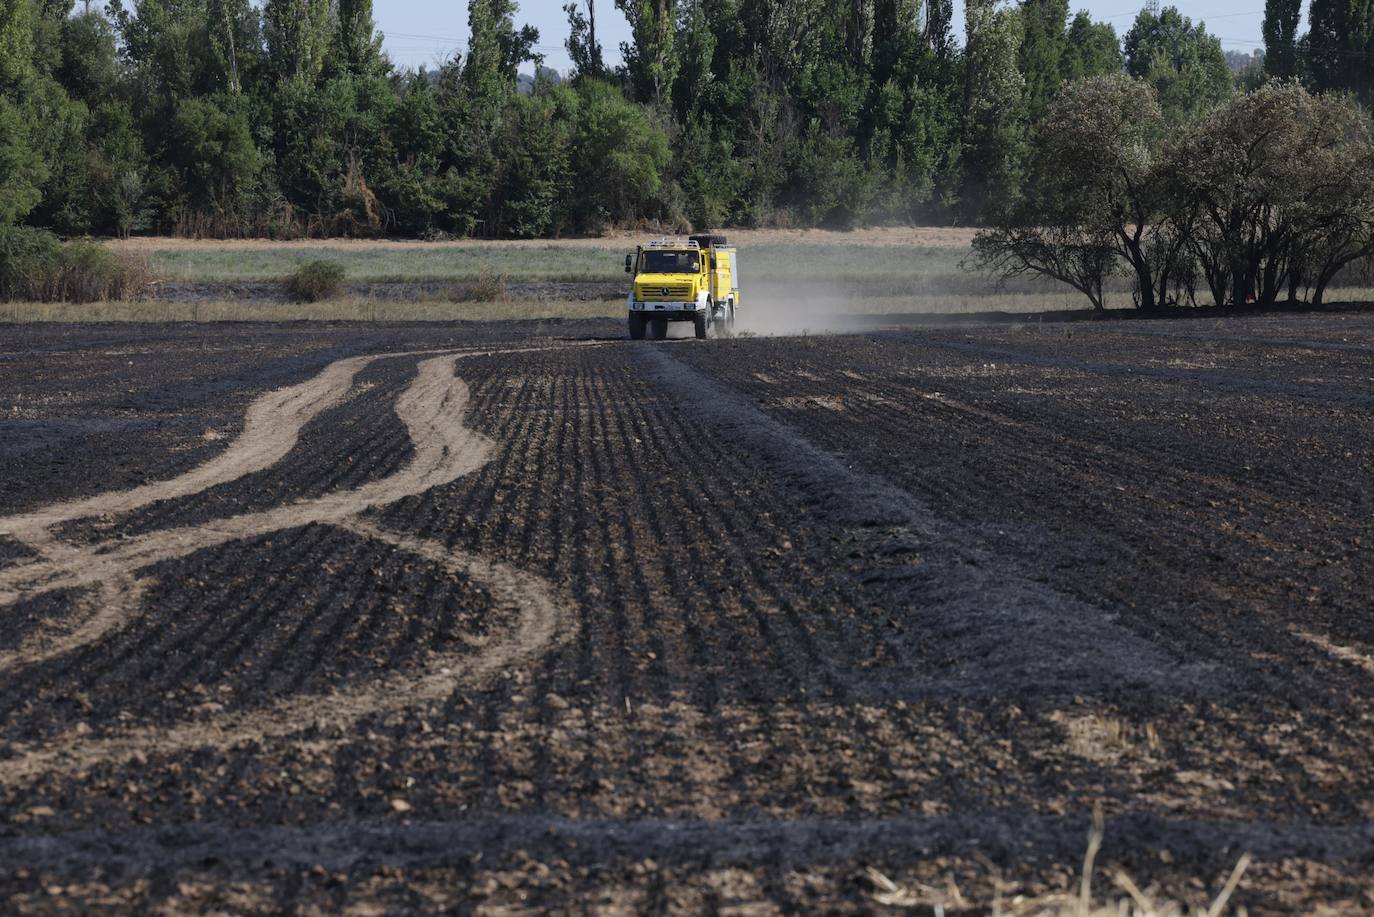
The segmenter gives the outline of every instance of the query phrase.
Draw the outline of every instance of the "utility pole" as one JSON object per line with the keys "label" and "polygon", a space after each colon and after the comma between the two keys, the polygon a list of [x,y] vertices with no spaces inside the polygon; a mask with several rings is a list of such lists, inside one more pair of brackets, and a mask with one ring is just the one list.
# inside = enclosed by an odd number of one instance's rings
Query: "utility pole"
{"label": "utility pole", "polygon": [[[594,0],[587,0],[589,25],[589,43],[592,55],[595,55],[598,47],[596,39],[596,28],[595,5]],[[600,76],[600,74],[595,75]]]}

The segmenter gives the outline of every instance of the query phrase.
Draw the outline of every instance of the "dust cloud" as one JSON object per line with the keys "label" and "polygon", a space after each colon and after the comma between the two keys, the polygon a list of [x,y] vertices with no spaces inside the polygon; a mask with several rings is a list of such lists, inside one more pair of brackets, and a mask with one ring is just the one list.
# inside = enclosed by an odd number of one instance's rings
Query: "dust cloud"
{"label": "dust cloud", "polygon": [[855,333],[865,328],[863,304],[852,291],[806,283],[802,284],[753,284],[743,291],[742,303],[736,318],[736,333],[770,336],[793,336],[811,334],[832,334]]}

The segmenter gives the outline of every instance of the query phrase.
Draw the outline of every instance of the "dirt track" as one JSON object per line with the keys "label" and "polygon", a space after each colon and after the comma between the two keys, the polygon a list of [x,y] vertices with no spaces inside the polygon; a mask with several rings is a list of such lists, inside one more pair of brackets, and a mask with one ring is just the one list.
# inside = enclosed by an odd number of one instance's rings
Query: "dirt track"
{"label": "dirt track", "polygon": [[1374,909],[1374,562],[1374,316],[1336,315],[1243,320],[889,329],[847,336],[630,345],[614,325],[7,327],[0,331],[0,886],[8,911],[538,908],[578,899],[611,910],[881,910],[871,866],[919,900],[989,903],[999,878],[1016,894],[1070,888],[1095,805],[1107,814],[1100,887],[1118,868],[1194,904],[1210,899],[1243,851],[1256,856],[1236,897],[1253,912]]}

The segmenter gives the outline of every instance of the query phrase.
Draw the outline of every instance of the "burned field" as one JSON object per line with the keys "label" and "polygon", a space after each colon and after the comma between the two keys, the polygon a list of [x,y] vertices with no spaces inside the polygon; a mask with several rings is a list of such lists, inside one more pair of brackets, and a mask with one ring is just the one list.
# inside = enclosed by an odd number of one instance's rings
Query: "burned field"
{"label": "burned field", "polygon": [[1232,900],[1256,912],[1374,909],[1374,563],[1374,318],[1332,315],[1238,320],[884,329],[844,336],[629,344],[618,322],[388,325],[59,326],[0,330],[0,891],[7,910],[534,909],[578,901],[612,911],[870,910],[921,903],[970,910],[1073,888],[1095,808],[1105,817],[1095,885],[1105,894],[1118,870],[1173,901],[1210,902],[1244,853],[1254,857]]}

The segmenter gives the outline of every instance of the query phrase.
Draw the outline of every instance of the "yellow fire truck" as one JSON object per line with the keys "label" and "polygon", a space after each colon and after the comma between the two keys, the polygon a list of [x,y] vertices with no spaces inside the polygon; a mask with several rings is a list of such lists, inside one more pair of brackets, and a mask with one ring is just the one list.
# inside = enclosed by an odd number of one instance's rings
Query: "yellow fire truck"
{"label": "yellow fire truck", "polygon": [[669,321],[693,322],[696,337],[701,339],[713,334],[728,334],[733,328],[740,299],[736,249],[727,245],[726,236],[715,234],[692,235],[687,239],[657,239],[638,246],[635,254],[625,256],[625,272],[633,276],[633,284],[627,300],[629,333],[632,339],[639,340],[647,336],[658,341],[666,337]]}

